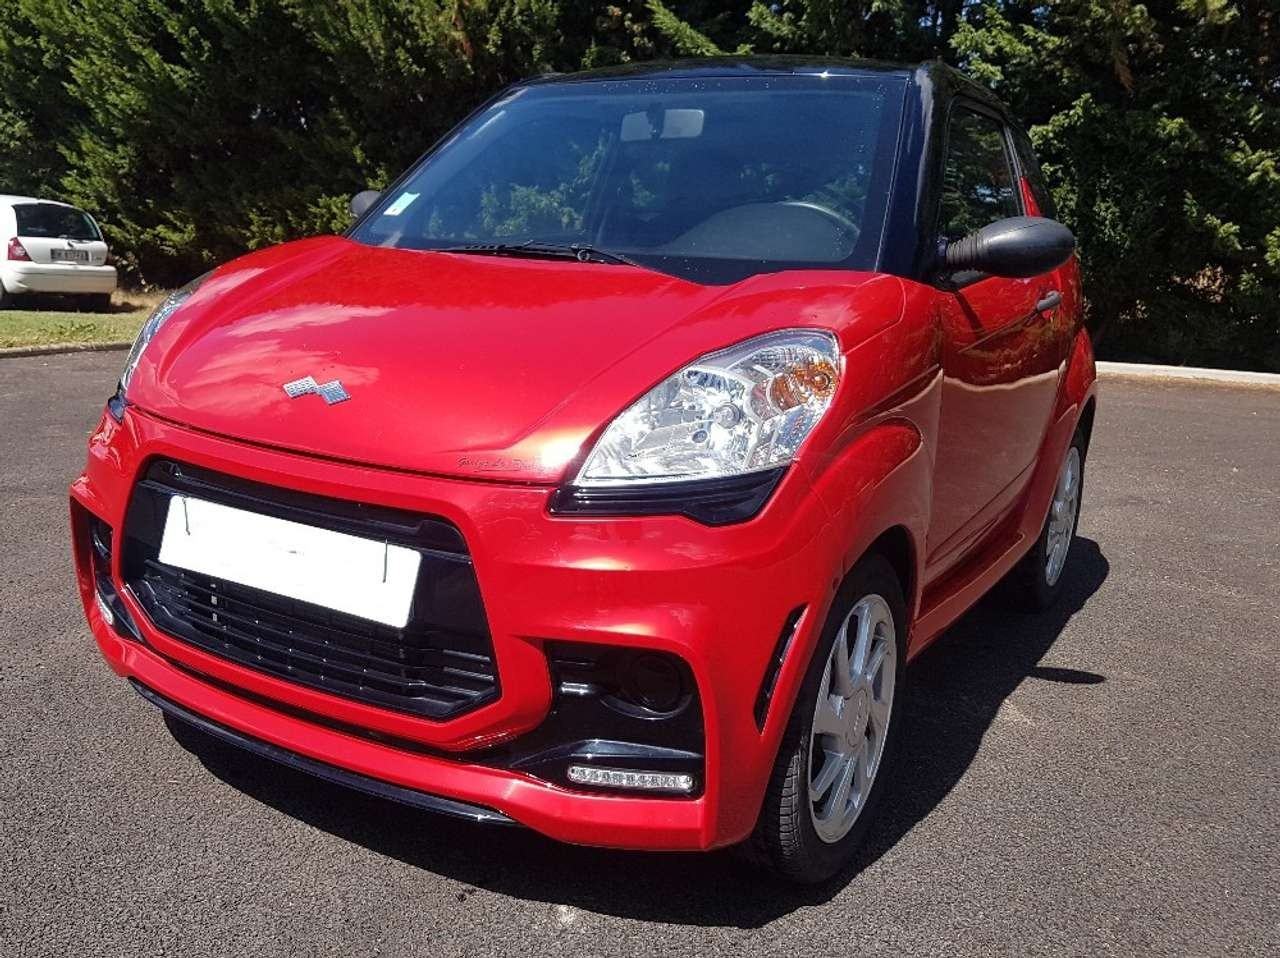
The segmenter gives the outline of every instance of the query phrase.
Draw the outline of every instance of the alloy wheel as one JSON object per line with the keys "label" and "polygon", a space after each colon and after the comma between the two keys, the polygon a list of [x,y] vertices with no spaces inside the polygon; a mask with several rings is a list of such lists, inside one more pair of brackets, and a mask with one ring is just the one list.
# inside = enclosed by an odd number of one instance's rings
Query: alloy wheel
{"label": "alloy wheel", "polygon": [[849,833],[866,804],[882,760],[891,715],[896,676],[896,629],[890,607],[881,595],[871,594],[856,602],[837,633],[819,686],[810,739],[808,793],[810,814],[816,834],[826,843],[837,843]]}
{"label": "alloy wheel", "polygon": [[1074,533],[1080,503],[1081,471],[1082,462],[1078,446],[1073,445],[1069,450],[1056,486],[1049,517],[1045,553],[1045,582],[1051,587],[1056,584],[1064,568]]}

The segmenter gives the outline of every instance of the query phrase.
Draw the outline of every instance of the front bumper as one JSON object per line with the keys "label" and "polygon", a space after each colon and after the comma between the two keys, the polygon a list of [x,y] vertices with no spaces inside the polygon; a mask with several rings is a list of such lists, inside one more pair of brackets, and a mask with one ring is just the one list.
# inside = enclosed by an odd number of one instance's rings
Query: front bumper
{"label": "front bumper", "polygon": [[[741,841],[754,824],[792,698],[831,594],[842,556],[829,545],[831,517],[800,467],[792,468],[760,515],[741,525],[712,528],[679,517],[591,518],[553,516],[548,510],[551,488],[430,477],[321,460],[197,433],[129,408],[120,424],[106,414],[90,440],[87,468],[70,488],[74,501],[117,531],[122,526],[133,486],[152,460],[167,458],[287,489],[440,516],[457,526],[468,543],[489,622],[502,693],[496,700],[455,718],[437,722],[330,695],[222,659],[157,631],[114,567],[112,580],[143,641],[131,641],[109,625],[98,605],[85,541],[76,542],[77,570],[86,616],[110,667],[179,707],[249,738],[376,781],[487,808],[564,842],[656,849],[705,849]],[[705,733],[702,793],[690,798],[588,791],[483,763],[477,755],[539,729],[555,698],[544,649],[549,641],[654,649],[680,657],[688,666],[699,694]],[[791,635],[781,672],[772,671],[784,627]],[[761,686],[771,688],[773,698],[761,709]]]}
{"label": "front bumper", "polygon": [[131,683],[142,698],[156,706],[163,712],[223,742],[337,784],[414,807],[485,824],[514,825],[515,821],[501,813],[481,807],[399,787],[382,780],[361,775],[331,764],[320,762],[246,735],[212,721],[154,692],[132,678]]}
{"label": "front bumper", "polygon": [[117,270],[111,265],[99,266],[64,264],[38,264],[15,262],[9,262],[0,267],[0,279],[9,293],[16,294],[40,293],[53,294],[101,294],[113,292],[117,286]]}

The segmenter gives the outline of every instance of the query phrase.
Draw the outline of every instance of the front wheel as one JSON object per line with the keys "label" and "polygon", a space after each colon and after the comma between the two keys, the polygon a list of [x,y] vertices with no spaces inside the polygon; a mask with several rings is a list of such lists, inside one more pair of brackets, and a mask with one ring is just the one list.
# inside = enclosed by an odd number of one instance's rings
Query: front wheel
{"label": "front wheel", "polygon": [[785,879],[806,883],[820,882],[833,876],[851,861],[873,817],[893,758],[905,658],[906,612],[902,588],[891,565],[877,554],[862,559],[849,574],[833,605],[788,724],[751,843],[754,857]]}

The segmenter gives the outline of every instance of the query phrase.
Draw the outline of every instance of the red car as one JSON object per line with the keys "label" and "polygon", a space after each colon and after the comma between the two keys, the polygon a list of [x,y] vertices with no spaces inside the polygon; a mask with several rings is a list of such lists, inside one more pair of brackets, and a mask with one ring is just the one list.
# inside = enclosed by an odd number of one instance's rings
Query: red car
{"label": "red car", "polygon": [[497,94],[379,196],[357,196],[352,230],[259,251],[214,270],[169,297],[144,326],[70,493],[74,555],[87,618],[109,665],[166,713],[269,757],[384,797],[485,822],[523,825],[564,841],[625,848],[708,849],[744,843],[783,876],[820,881],[851,860],[890,774],[907,663],[999,580],[1016,577],[1009,594],[1044,608],[1064,585],[1094,411],[1095,376],[1071,234],[1056,222],[1026,136],[989,93],[939,64],[901,68],[844,61],[723,59],[531,79]]}

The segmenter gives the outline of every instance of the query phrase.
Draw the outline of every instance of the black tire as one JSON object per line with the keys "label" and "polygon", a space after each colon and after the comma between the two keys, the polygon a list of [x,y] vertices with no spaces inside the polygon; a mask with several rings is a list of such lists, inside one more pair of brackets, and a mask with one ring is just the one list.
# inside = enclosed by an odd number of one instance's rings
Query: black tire
{"label": "black tire", "polygon": [[96,312],[110,312],[112,307],[112,294],[108,293],[100,293],[84,295],[83,300],[87,311]]}
{"label": "black tire", "polygon": [[[905,670],[906,608],[902,587],[891,564],[880,555],[864,556],[845,579],[829,614],[792,711],[766,791],[761,813],[746,852],[750,860],[788,881],[807,884],[823,882],[840,872],[852,861],[876,813],[887,780],[892,777],[904,687],[903,676]],[[884,598],[893,616],[897,649],[895,688],[889,714],[888,727],[879,766],[866,800],[849,833],[831,844],[819,837],[810,811],[809,788],[810,752],[815,708],[828,657],[844,620],[859,600],[875,594]]]}
{"label": "black tire", "polygon": [[2,282],[0,282],[0,309],[7,308],[13,305],[13,297],[5,288]]}
{"label": "black tire", "polygon": [[1069,542],[1062,569],[1055,580],[1050,583],[1047,571],[1051,531],[1054,515],[1052,506],[1039,536],[1031,549],[1007,576],[1004,590],[1009,603],[1027,612],[1044,612],[1056,603],[1067,579],[1083,495],[1086,457],[1086,447],[1082,435],[1077,430],[1064,458],[1064,466],[1073,449],[1079,457],[1079,479],[1070,523]]}

